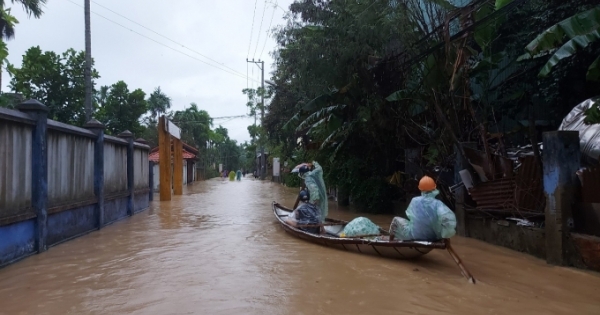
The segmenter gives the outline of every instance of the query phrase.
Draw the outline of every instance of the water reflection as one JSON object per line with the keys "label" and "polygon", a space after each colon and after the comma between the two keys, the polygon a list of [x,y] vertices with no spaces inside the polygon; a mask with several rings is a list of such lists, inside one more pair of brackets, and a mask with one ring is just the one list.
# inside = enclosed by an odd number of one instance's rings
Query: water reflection
{"label": "water reflection", "polygon": [[[538,314],[597,314],[600,309],[600,276],[595,273],[550,266],[530,256],[469,239],[455,238],[454,246],[478,281],[477,285],[468,284],[446,251],[435,251],[415,261],[397,261],[330,249],[297,239],[283,232],[272,216],[270,204],[273,199],[287,205],[293,204],[297,190],[246,178],[239,182],[213,180],[188,186],[184,196],[174,196],[171,202],[153,202],[151,209],[101,230],[50,249],[46,252],[0,270],[0,314],[311,314],[508,314],[515,313]],[[340,210],[332,203],[329,215],[348,220],[359,215]],[[382,226],[388,226],[392,216],[366,215]]]}

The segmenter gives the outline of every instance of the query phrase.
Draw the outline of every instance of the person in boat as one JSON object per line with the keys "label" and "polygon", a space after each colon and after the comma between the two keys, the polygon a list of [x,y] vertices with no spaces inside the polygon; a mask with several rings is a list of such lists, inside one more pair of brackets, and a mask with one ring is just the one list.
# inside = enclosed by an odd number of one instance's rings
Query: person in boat
{"label": "person in boat", "polygon": [[406,211],[407,220],[401,217],[395,217],[390,226],[390,240],[425,240],[432,241],[450,238],[456,234],[456,215],[444,203],[436,198],[439,193],[435,182],[430,176],[424,176],[420,181],[418,187],[422,195],[412,199]]}
{"label": "person in boat", "polygon": [[[455,215],[442,201],[435,199],[439,192],[433,179],[425,175],[420,181],[419,185],[422,195],[418,197],[413,198],[406,211],[407,219],[400,217],[393,218],[389,232],[390,236],[389,240],[411,240],[432,241],[449,238],[455,235],[456,221]],[[359,217],[349,222],[339,234],[340,237],[357,237],[372,236],[380,234],[380,227],[367,218],[363,217]]]}
{"label": "person in boat", "polygon": [[[296,209],[285,219],[285,222],[290,225],[298,228],[307,232],[319,234],[321,230],[319,226],[321,222],[320,211],[314,204],[310,202],[310,193],[307,189],[302,189],[299,194],[299,199],[300,203]],[[308,225],[315,225],[313,226],[306,226]]]}
{"label": "person in boat", "polygon": [[320,217],[323,222],[328,214],[328,200],[323,177],[323,170],[319,163],[315,161],[312,163],[304,163],[299,166],[298,172],[300,177],[304,180],[306,188],[307,188],[310,194],[310,202],[318,207],[320,211]]}

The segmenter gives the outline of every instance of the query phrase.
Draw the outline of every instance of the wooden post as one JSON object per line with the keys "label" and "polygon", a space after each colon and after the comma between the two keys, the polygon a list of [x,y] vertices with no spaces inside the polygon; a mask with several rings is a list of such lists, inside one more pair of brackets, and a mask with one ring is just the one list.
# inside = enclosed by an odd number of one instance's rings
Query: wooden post
{"label": "wooden post", "polygon": [[545,221],[546,261],[550,264],[563,265],[565,261],[567,239],[573,226],[572,205],[575,200],[578,183],[576,172],[579,168],[581,159],[579,131],[554,131],[543,133],[543,169],[544,191],[546,196]]}
{"label": "wooden post", "polygon": [[48,108],[44,105],[36,100],[31,99],[18,105],[17,109],[30,115],[35,121],[32,134],[32,167],[31,171],[32,185],[32,207],[36,215],[36,230],[35,238],[36,248],[39,254],[47,250],[47,246],[46,242],[47,238],[47,197],[48,189],[47,184],[48,180],[47,155],[47,120]]}
{"label": "wooden post", "polygon": [[104,133],[105,125],[94,119],[92,119],[83,126],[86,128],[95,133],[97,137],[94,144],[94,193],[99,202],[96,205],[96,212],[98,223],[98,229],[101,229],[104,225],[104,149]]}
{"label": "wooden post", "polygon": [[135,208],[134,199],[135,201],[134,194],[134,136],[129,130],[125,130],[117,136],[128,141],[127,152],[127,183],[128,191],[127,212],[129,216],[133,216]]}
{"label": "wooden post", "polygon": [[174,152],[173,157],[174,161],[173,162],[173,195],[183,195],[183,152],[182,140],[174,138],[172,140],[174,144],[173,147]]}
{"label": "wooden post", "polygon": [[163,114],[159,119],[158,129],[159,143],[159,172],[160,176],[159,180],[160,190],[160,201],[167,201],[171,200],[171,145],[170,136],[166,128],[166,119]]}

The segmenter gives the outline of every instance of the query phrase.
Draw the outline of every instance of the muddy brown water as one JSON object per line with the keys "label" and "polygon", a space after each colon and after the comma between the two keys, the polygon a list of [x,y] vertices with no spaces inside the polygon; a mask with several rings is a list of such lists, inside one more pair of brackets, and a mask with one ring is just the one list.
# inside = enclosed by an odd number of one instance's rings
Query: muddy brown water
{"label": "muddy brown water", "polygon": [[[57,246],[42,254],[33,256],[0,270],[0,314],[20,315],[31,314],[162,314],[423,314],[600,314],[600,275],[592,272],[552,266],[531,256],[470,239],[455,237],[454,246],[478,281],[476,285],[468,284],[446,251],[436,250],[415,261],[398,261],[331,249],[297,239],[285,233],[273,218],[270,206],[272,199],[291,205],[295,199],[295,190],[271,183],[246,178],[239,182],[212,180],[187,187],[184,196],[174,196],[171,202],[154,201],[149,210],[82,237]],[[350,219],[359,215],[338,209],[331,203],[330,217]],[[366,215],[382,226],[388,226],[392,216]]]}

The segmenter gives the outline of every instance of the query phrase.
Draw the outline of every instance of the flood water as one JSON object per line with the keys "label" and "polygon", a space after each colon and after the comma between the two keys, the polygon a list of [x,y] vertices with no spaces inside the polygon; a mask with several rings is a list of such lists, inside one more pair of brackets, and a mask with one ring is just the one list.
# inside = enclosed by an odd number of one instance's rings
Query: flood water
{"label": "flood water", "polygon": [[[268,182],[246,178],[239,182],[212,180],[187,187],[184,196],[174,196],[171,202],[154,201],[149,210],[82,237],[57,246],[0,270],[0,314],[20,315],[31,314],[138,314],[142,315],[165,314],[600,314],[600,275],[596,273],[547,265],[544,261],[513,251],[474,240],[454,237],[454,248],[478,281],[477,285],[469,284],[446,251],[435,250],[416,261],[398,261],[327,248],[297,239],[285,233],[276,222],[271,209],[271,201],[276,200],[291,206],[297,190]],[[330,204],[330,217],[349,219],[358,215],[337,209]],[[366,215],[387,228],[392,217]]]}

